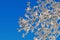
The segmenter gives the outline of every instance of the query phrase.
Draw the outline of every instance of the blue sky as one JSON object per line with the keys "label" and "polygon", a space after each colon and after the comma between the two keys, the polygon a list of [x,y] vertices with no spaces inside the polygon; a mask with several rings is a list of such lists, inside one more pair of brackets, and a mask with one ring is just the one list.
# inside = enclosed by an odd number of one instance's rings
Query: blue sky
{"label": "blue sky", "polygon": [[[26,6],[26,2],[30,0],[0,0],[0,40],[25,40],[21,38],[23,37],[21,37],[22,35],[21,34],[23,33],[18,33],[17,28],[19,27],[18,22],[19,17],[24,15]],[[26,39],[26,38],[25,37],[25,39]]]}
{"label": "blue sky", "polygon": [[[0,0],[0,40],[27,40],[25,39],[30,40],[32,40],[31,36],[32,37],[33,37],[31,32],[31,34],[27,34],[29,35],[24,38],[22,38],[22,34],[21,36],[22,32],[20,33],[17,32],[17,28],[19,27],[18,22],[18,20],[20,16],[24,17],[23,14],[24,16],[26,6],[26,2],[31,1],[29,0]],[[35,0],[31,0],[32,5],[34,5]]]}

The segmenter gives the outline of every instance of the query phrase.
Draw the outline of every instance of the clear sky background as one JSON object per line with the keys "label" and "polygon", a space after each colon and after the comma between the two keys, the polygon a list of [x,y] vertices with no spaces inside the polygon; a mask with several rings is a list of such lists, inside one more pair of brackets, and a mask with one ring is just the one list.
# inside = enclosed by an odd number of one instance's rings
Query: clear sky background
{"label": "clear sky background", "polygon": [[[20,16],[24,17],[23,14],[24,16],[26,6],[26,2],[30,1],[32,5],[34,5],[36,1],[34,0],[0,0],[0,40],[32,40],[33,36],[33,34],[32,33],[28,33],[28,35],[24,38],[22,38],[22,34],[23,30],[21,33],[18,33],[17,28],[19,27],[18,22],[18,20]],[[58,39],[59,39],[59,38],[58,37]]]}

